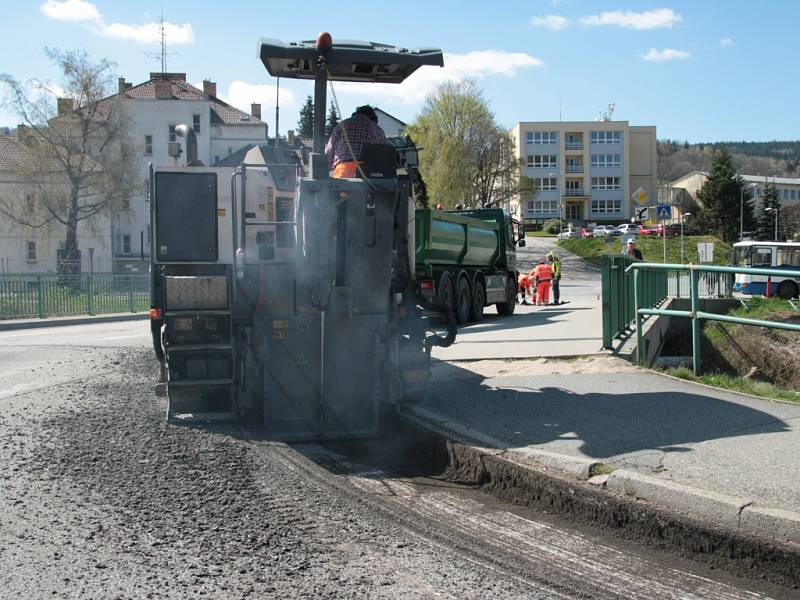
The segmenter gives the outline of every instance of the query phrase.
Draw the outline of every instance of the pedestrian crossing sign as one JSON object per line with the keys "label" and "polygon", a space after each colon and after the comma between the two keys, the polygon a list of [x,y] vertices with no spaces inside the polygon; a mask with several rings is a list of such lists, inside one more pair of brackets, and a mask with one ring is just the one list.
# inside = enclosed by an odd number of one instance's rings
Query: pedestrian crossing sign
{"label": "pedestrian crossing sign", "polygon": [[656,205],[656,219],[660,221],[669,220],[672,218],[672,213],[670,205]]}

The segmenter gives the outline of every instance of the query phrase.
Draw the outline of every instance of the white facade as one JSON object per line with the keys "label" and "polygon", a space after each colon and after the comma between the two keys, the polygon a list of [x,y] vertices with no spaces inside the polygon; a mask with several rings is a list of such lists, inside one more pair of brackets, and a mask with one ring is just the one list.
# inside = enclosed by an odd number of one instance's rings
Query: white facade
{"label": "white facade", "polygon": [[136,171],[141,180],[141,192],[130,201],[130,211],[114,217],[112,225],[113,246],[117,271],[128,272],[141,271],[149,261],[150,245],[148,188],[147,184],[149,166],[180,166],[186,161],[185,154],[179,160],[168,156],[168,146],[171,141],[179,141],[185,152],[185,140],[175,137],[172,130],[176,125],[185,124],[193,128],[197,137],[198,159],[208,166],[250,144],[263,143],[267,138],[267,125],[254,116],[235,109],[215,97],[216,87],[213,83],[203,91],[185,82],[185,74],[166,74],[173,86],[169,95],[157,87],[162,83],[160,74],[152,74],[149,81],[134,87],[126,86],[124,80],[120,80],[120,99],[123,112],[130,118],[129,141],[134,144],[139,161]]}

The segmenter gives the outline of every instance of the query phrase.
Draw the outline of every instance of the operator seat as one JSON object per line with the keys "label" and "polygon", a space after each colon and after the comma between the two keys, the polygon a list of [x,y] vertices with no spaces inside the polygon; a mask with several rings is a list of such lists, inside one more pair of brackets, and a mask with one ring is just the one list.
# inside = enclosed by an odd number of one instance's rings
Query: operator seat
{"label": "operator seat", "polygon": [[360,155],[360,160],[364,163],[361,170],[357,171],[358,175],[362,170],[368,179],[374,179],[397,178],[397,173],[396,168],[397,154],[394,146],[387,144],[365,144],[362,149]]}

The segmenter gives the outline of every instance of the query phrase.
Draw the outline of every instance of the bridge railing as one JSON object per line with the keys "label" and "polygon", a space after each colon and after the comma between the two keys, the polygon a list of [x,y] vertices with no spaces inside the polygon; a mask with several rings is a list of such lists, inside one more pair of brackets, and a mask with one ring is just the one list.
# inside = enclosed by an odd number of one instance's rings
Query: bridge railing
{"label": "bridge railing", "polygon": [[149,290],[149,276],[145,274],[122,275],[118,274],[98,274],[74,276],[51,274],[24,274],[20,275],[0,275],[0,319],[42,318],[124,312],[139,312],[148,310],[150,301]]}
{"label": "bridge railing", "polygon": [[[724,275],[727,282],[738,273],[744,273],[776,277],[800,277],[800,270],[775,269],[702,265],[689,265],[646,263],[635,262],[626,267],[625,272],[633,272],[634,304],[638,358],[640,348],[644,348],[643,330],[642,323],[644,318],[650,315],[691,318],[693,366],[694,373],[700,375],[702,368],[700,346],[700,326],[702,320],[716,321],[795,331],[800,332],[800,324],[746,318],[705,312],[700,310],[700,301],[703,280],[711,280],[708,275],[716,275],[718,282]],[[689,288],[689,296],[691,300],[691,310],[687,311],[658,308],[650,304],[647,294],[647,282],[652,273],[663,273],[672,272],[688,274]]]}

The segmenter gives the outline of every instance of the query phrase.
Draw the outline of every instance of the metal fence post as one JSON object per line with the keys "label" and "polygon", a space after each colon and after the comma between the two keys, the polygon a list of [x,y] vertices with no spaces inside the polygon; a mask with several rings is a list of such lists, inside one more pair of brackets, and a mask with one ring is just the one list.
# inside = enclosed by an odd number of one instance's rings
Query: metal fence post
{"label": "metal fence post", "polygon": [[642,354],[644,343],[642,321],[642,317],[639,313],[640,303],[642,296],[641,281],[639,269],[634,269],[633,275],[634,281],[634,310],[636,327],[637,345],[636,349],[637,363],[641,364],[643,363]]}
{"label": "metal fence post", "polygon": [[134,276],[130,274],[129,279],[128,295],[129,303],[129,310],[132,314],[135,312],[134,299]]}
{"label": "metal fence post", "polygon": [[37,311],[39,319],[44,318],[44,300],[43,295],[42,280],[41,276],[37,276]]}
{"label": "metal fence post", "polygon": [[699,375],[701,371],[701,351],[700,320],[697,314],[699,310],[699,273],[690,267],[690,284],[692,323],[691,322],[692,332],[693,364],[693,370],[695,375]]}
{"label": "metal fence post", "polygon": [[93,299],[93,279],[90,274],[87,278],[87,314],[92,315],[94,314]]}
{"label": "metal fence post", "polygon": [[603,348],[608,349],[613,349],[612,336],[613,329],[611,320],[612,312],[611,285],[610,287],[611,271],[611,261],[609,256],[603,255],[602,260],[601,283],[602,307],[602,326]]}

